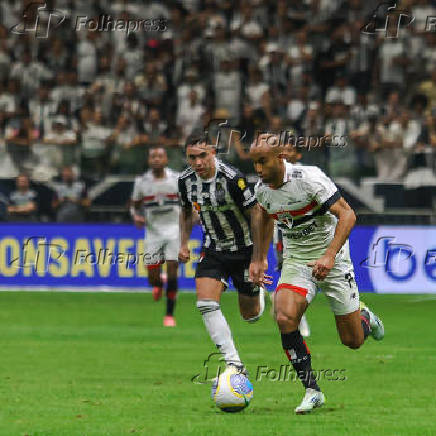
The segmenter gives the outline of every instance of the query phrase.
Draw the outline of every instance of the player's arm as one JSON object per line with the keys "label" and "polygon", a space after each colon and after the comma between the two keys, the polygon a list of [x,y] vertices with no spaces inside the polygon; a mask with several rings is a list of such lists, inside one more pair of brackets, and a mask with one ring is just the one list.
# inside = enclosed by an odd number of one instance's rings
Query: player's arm
{"label": "player's arm", "polygon": [[308,265],[313,267],[312,275],[319,280],[323,280],[334,265],[336,255],[345,243],[356,221],[356,216],[353,210],[342,196],[335,203],[331,205],[329,209],[331,213],[337,217],[338,221],[333,238],[322,257],[315,261],[309,263]]}
{"label": "player's arm", "polygon": [[143,208],[142,199],[142,192],[141,192],[139,179],[135,179],[135,181],[131,199],[131,204],[130,213],[133,219],[135,226],[139,229],[143,228],[146,224],[144,214],[142,208]]}
{"label": "player's arm", "polygon": [[192,231],[193,223],[193,214],[192,207],[188,205],[182,206],[179,221],[180,235],[180,239],[181,243],[178,257],[180,262],[184,263],[189,261],[190,257],[190,253],[188,245],[189,239]]}
{"label": "player's arm", "polygon": [[264,273],[268,268],[267,256],[269,247],[273,234],[274,224],[273,222],[263,208],[257,203],[250,209],[251,213],[251,231],[253,242],[253,255],[249,270],[251,281],[257,284],[261,284],[263,283],[270,284],[270,277]]}
{"label": "player's arm", "polygon": [[[267,268],[267,258],[269,247],[273,237],[274,227],[274,221],[261,206],[258,204],[251,209],[251,227],[254,243],[254,247],[253,258],[260,260],[266,264],[265,270]],[[256,244],[256,240],[259,242]]]}
{"label": "player's arm", "polygon": [[193,223],[193,208],[192,204],[188,199],[186,187],[183,180],[179,179],[178,184],[179,195],[181,206],[181,211],[179,217],[180,244],[180,248],[178,258],[180,262],[185,263],[189,261],[190,257],[190,253],[188,245],[189,239],[192,231]]}
{"label": "player's arm", "polygon": [[132,217],[134,221],[135,226],[140,229],[144,227],[146,223],[145,218],[142,213],[141,206],[142,208],[142,204],[141,200],[135,200],[132,202],[131,213]]}

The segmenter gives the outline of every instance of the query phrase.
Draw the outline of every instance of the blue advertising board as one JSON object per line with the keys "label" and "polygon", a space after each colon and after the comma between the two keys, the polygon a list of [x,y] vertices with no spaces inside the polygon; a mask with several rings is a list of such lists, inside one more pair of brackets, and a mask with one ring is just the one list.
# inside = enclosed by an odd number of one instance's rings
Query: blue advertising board
{"label": "blue advertising board", "polygon": [[[28,287],[86,289],[118,288],[139,290],[148,288],[147,270],[144,264],[144,233],[131,225],[101,224],[72,225],[62,224],[4,224],[0,226],[0,289]],[[356,281],[361,292],[411,293],[416,292],[436,292],[436,226],[420,227],[362,226],[354,228],[350,236],[350,250],[355,269]],[[179,266],[179,288],[189,290],[194,288],[195,267],[200,257],[201,245],[201,227],[195,226],[189,245],[191,252],[191,262]],[[269,273],[273,275],[275,284],[278,278],[273,250],[269,251]]]}

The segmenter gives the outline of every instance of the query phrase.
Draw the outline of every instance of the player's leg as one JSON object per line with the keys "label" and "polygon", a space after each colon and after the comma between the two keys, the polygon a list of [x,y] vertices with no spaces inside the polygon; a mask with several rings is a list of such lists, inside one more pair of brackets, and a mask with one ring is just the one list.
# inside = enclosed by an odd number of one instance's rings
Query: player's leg
{"label": "player's leg", "polygon": [[[329,301],[332,310],[335,316],[337,330],[342,343],[346,346],[352,349],[358,349],[370,334],[377,339],[382,339],[383,324],[367,307],[359,303],[359,292],[354,277],[354,272],[350,261],[346,260],[336,264],[329,273],[326,279],[320,285]],[[372,319],[376,319],[379,324],[375,323]]]}
{"label": "player's leg", "polygon": [[178,261],[177,261],[179,246],[178,233],[174,238],[168,239],[163,247],[163,256],[166,260],[167,273],[166,306],[166,314],[164,320],[164,326],[175,326],[176,322],[174,316],[174,311],[176,302],[178,287]]}
{"label": "player's leg", "polygon": [[161,277],[161,264],[159,263],[157,264],[153,264],[147,265],[148,279],[149,283],[152,287],[152,291],[153,299],[158,302],[162,296],[163,285]]}
{"label": "player's leg", "polygon": [[[283,263],[283,248],[284,250],[283,241],[283,235],[281,230],[275,224],[274,235],[274,243],[275,253],[277,261],[277,271],[281,272]],[[310,337],[310,327],[305,314],[303,314],[300,321],[299,328],[300,332],[303,337]],[[272,309],[274,312],[274,307]]]}
{"label": "player's leg", "polygon": [[[361,319],[360,309],[351,313],[343,315],[335,315],[336,327],[340,338],[342,343],[346,346],[352,349],[358,349],[364,342],[364,341],[369,334],[369,324]],[[365,331],[363,326],[365,325]]]}
{"label": "player's leg", "polygon": [[282,346],[287,356],[303,385],[306,390],[306,393],[300,405],[295,409],[296,413],[301,414],[307,413],[316,407],[320,406],[326,401],[320,389],[313,374],[311,360],[311,355],[306,343],[299,330],[299,326],[301,319],[309,304],[316,294],[316,287],[311,278],[309,269],[303,265],[296,265],[286,260],[284,260],[282,274],[275,293],[274,298],[275,317],[281,336]]}
{"label": "player's leg", "polygon": [[196,274],[197,307],[202,316],[204,324],[212,340],[218,349],[222,354],[227,365],[232,364],[239,367],[242,365],[239,355],[234,344],[230,328],[221,310],[220,303],[221,294],[225,288],[225,281],[226,277],[220,261],[213,253],[210,252],[203,256],[197,267]]}
{"label": "player's leg", "polygon": [[252,254],[252,248],[248,248],[237,253],[229,254],[226,263],[226,272],[232,279],[234,285],[238,292],[239,307],[242,318],[248,322],[256,322],[263,314],[265,306],[265,288],[256,286],[249,280],[249,267]]}
{"label": "player's leg", "polygon": [[148,234],[144,244],[145,252],[144,258],[147,267],[149,284],[152,286],[152,291],[153,299],[156,301],[160,300],[161,296],[162,296],[163,284],[161,276],[161,266],[163,262],[162,253],[162,241],[156,238],[154,238],[152,234]]}
{"label": "player's leg", "polygon": [[178,287],[178,261],[166,261],[167,269],[167,285],[166,296],[167,300],[166,309],[166,315],[164,319],[164,325],[169,326],[175,326],[176,324],[174,317],[174,311],[176,302]]}

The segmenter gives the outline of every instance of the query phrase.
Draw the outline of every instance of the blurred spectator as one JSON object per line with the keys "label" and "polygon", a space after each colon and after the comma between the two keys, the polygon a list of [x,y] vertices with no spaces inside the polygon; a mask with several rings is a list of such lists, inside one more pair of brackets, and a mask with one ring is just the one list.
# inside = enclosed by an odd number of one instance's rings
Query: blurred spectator
{"label": "blurred spectator", "polygon": [[126,62],[126,76],[127,80],[133,80],[138,72],[140,71],[143,64],[144,64],[143,53],[139,45],[137,36],[133,33],[128,35],[127,40],[127,44],[126,48],[123,52],[123,57]]}
{"label": "blurred spectator", "polygon": [[67,120],[65,116],[61,115],[57,115],[53,120],[52,125],[52,129],[44,135],[43,143],[49,146],[47,149],[47,153],[50,157],[48,160],[50,167],[60,170],[62,166],[77,164],[78,158],[77,151],[77,135],[72,129],[67,127]]}
{"label": "blurred spectator", "polygon": [[119,173],[130,174],[128,173],[138,174],[144,171],[146,159],[146,154],[143,146],[147,139],[145,135],[139,135],[136,126],[126,114],[121,114],[119,118],[116,126],[112,133],[106,140],[110,147],[110,164],[112,172]]}
{"label": "blurred spectator", "polygon": [[77,71],[78,79],[79,83],[83,85],[88,86],[93,82],[96,76],[97,70],[97,49],[95,40],[97,36],[98,32],[94,32],[88,31],[85,38],[80,41],[77,46]]}
{"label": "blurred spectator", "polygon": [[14,63],[9,77],[18,79],[21,85],[21,94],[27,98],[31,97],[39,86],[40,81],[51,79],[52,74],[44,64],[40,62],[32,61],[31,53],[29,51],[25,51],[21,56],[21,60]]}
{"label": "blurred spectator", "polygon": [[302,86],[303,82],[303,72],[310,73],[312,72],[312,62],[314,50],[312,44],[307,39],[307,35],[306,31],[302,30],[297,33],[294,43],[287,48],[287,62],[289,66],[289,76],[293,86],[296,87]]}
{"label": "blurred spectator", "polygon": [[9,197],[8,213],[10,221],[36,221],[37,207],[37,196],[36,192],[30,189],[30,184],[28,176],[21,173],[16,179],[16,190],[11,193]]}
{"label": "blurred spectator", "polygon": [[198,100],[198,96],[196,90],[191,90],[189,97],[189,104],[184,107],[183,111],[177,113],[177,126],[180,133],[181,138],[181,142],[184,142],[186,137],[195,129],[201,128],[201,120],[203,115],[205,111],[205,107]]}
{"label": "blurred spectator", "polygon": [[411,120],[407,111],[403,110],[402,114],[392,120],[386,119],[378,125],[377,130],[379,138],[378,143],[374,144],[375,157],[378,179],[385,181],[399,181],[406,174],[408,156],[411,154],[417,142],[420,131],[420,125],[413,120]]}
{"label": "blurred spectator", "polygon": [[51,125],[48,123],[51,123],[50,117],[52,117],[56,110],[56,103],[50,98],[49,93],[49,88],[47,84],[42,83],[38,89],[36,96],[33,96],[29,101],[29,110],[33,125],[37,131],[37,138],[39,139],[43,137],[45,133],[51,129]]}
{"label": "blurred spectator", "polygon": [[423,81],[419,86],[419,91],[427,97],[429,104],[430,108],[432,109],[436,108],[436,69],[432,71],[431,75],[428,79]]}
{"label": "blurred spectator", "polygon": [[56,220],[59,222],[80,222],[84,221],[86,209],[90,206],[90,201],[87,195],[86,187],[84,183],[76,179],[72,167],[68,166],[63,168],[61,176],[62,180],[55,185],[55,195],[52,204],[53,209],[56,213]]}
{"label": "blurred spectator", "polygon": [[234,63],[231,59],[226,59],[221,62],[220,69],[213,74],[213,88],[215,99],[215,109],[226,110],[230,119],[229,121],[233,126],[239,122],[242,92],[241,71],[234,69]]}
{"label": "blurred spectator", "polygon": [[357,152],[354,142],[351,137],[351,132],[356,128],[355,123],[350,114],[349,108],[340,100],[333,102],[331,116],[326,120],[325,133],[328,139],[327,143],[329,159],[329,169],[328,173],[333,177],[351,177],[358,178]]}
{"label": "blurred spectator", "polygon": [[248,82],[246,84],[246,94],[248,103],[252,106],[254,110],[262,108],[269,119],[270,117],[270,100],[269,87],[267,83],[263,80],[262,74],[260,70],[254,66],[250,65],[249,72]]}
{"label": "blurred spectator", "polygon": [[159,71],[156,63],[148,62],[144,64],[144,70],[135,76],[134,82],[140,96],[147,104],[158,106],[162,105],[165,94],[168,88],[167,82],[165,76]]}
{"label": "blurred spectator", "polygon": [[185,78],[183,82],[178,85],[177,90],[177,113],[183,113],[185,109],[189,104],[189,96],[191,91],[193,90],[197,93],[197,97],[200,104],[204,104],[206,96],[206,90],[204,85],[199,81],[198,72],[195,68],[189,68],[185,73]]}
{"label": "blurred spectator", "polygon": [[86,123],[85,124],[82,129],[81,140],[81,160],[82,174],[91,177],[100,179],[107,173],[109,161],[107,151],[107,138],[111,135],[111,130],[105,125],[101,111],[96,110],[96,111],[90,113],[88,118],[82,120]]}
{"label": "blurred spectator", "polygon": [[6,128],[5,132],[6,148],[15,166],[19,172],[23,172],[25,170],[31,155],[31,149],[33,142],[33,136],[32,123],[28,115],[23,114],[10,119]]}
{"label": "blurred spectator", "polygon": [[340,101],[344,104],[348,106],[353,106],[356,101],[356,92],[353,87],[348,85],[348,81],[346,75],[340,75],[336,78],[334,86],[328,88],[326,93],[326,97],[325,99],[326,103],[330,103],[334,101]]}
{"label": "blurred spectator", "polygon": [[[388,38],[380,37],[378,44],[378,79],[380,83],[383,96],[393,89],[403,89],[405,82],[405,68],[410,63],[410,59],[408,57],[406,43],[403,38]],[[396,20],[388,20],[390,26],[397,26],[394,22]]]}
{"label": "blurred spectator", "polygon": [[6,83],[0,83],[0,123],[8,119],[14,115],[17,109],[17,100],[19,89],[19,83],[16,79],[11,79]]}

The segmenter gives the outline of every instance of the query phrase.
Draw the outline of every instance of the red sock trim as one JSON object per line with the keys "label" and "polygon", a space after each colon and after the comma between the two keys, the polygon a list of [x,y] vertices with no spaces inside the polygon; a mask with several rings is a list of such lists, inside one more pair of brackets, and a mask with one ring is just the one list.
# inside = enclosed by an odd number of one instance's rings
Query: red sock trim
{"label": "red sock trim", "polygon": [[177,291],[167,291],[167,298],[171,300],[175,300],[176,299]]}
{"label": "red sock trim", "polygon": [[276,288],[275,292],[276,292],[282,289],[287,289],[293,292],[295,292],[305,297],[307,296],[308,290],[304,288],[296,286],[290,284],[282,283]]}
{"label": "red sock trim", "polygon": [[370,324],[368,320],[365,316],[361,315],[360,314],[360,319],[365,322],[369,329],[371,330]]}
{"label": "red sock trim", "polygon": [[160,267],[162,263],[156,263],[158,264],[153,264],[147,265],[147,270],[152,270]]}

